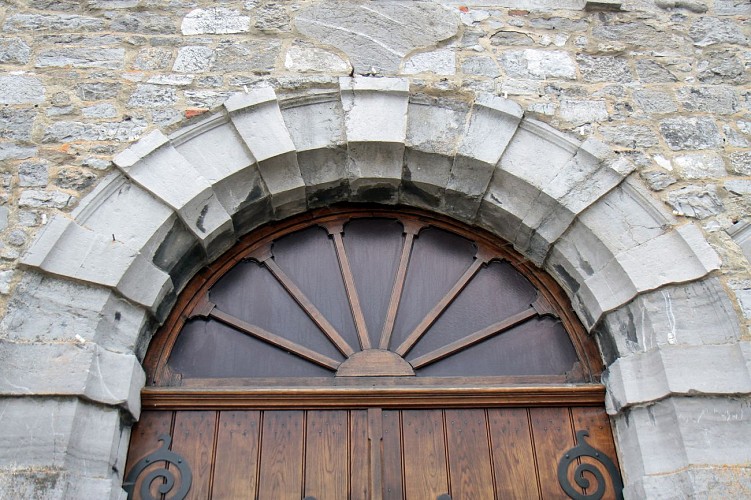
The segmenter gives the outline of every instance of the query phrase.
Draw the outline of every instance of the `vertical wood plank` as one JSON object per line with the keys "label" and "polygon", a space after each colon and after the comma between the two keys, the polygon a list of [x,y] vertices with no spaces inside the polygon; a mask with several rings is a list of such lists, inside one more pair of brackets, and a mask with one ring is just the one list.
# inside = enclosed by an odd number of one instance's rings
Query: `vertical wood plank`
{"label": "vertical wood plank", "polygon": [[369,455],[366,451],[369,445],[368,438],[368,418],[366,410],[351,410],[350,415],[350,497],[353,500],[370,500],[369,475],[370,468],[369,459]]}
{"label": "vertical wood plank", "polygon": [[212,467],[214,460],[213,456],[216,420],[217,411],[180,411],[176,412],[173,436],[172,450],[183,457],[192,471],[192,485],[186,498],[190,500],[208,499],[210,495],[210,482]]}
{"label": "vertical wood plank", "polygon": [[304,411],[266,411],[264,415],[262,428],[261,458],[258,494],[258,499],[279,499],[300,500],[302,493],[303,464],[304,422]]}
{"label": "vertical wood plank", "polygon": [[381,444],[382,438],[382,408],[370,408],[367,410],[368,418],[368,433],[370,464],[370,488],[372,492],[371,500],[380,500],[382,497],[382,478],[383,474],[382,469],[382,448]]}
{"label": "vertical wood plank", "polygon": [[557,472],[558,461],[565,451],[571,448],[574,444],[570,417],[568,408],[531,408],[530,413],[534,445],[542,496],[544,499],[553,498],[565,498],[565,494],[558,483]]}
{"label": "vertical wood plank", "polygon": [[[575,407],[571,409],[575,433],[584,429],[589,432],[589,437],[585,438],[586,442],[609,458],[618,467],[618,461],[609,418],[604,409],[596,407]],[[606,487],[603,498],[609,500],[615,498],[615,490],[611,479],[604,466],[594,458],[582,457],[581,462],[595,465],[602,474],[606,481]],[[591,481],[591,486],[586,491],[589,495],[597,489],[597,485],[591,475],[585,473],[585,477]]]}
{"label": "vertical wood plank", "polygon": [[382,480],[384,500],[399,500],[403,498],[403,453],[400,416],[401,412],[396,410],[382,411],[382,453],[383,461],[382,466],[383,473]]}
{"label": "vertical wood plank", "polygon": [[486,500],[494,497],[493,476],[485,412],[483,409],[469,409],[467,410],[446,410],[445,415],[450,484],[452,498]]}
{"label": "vertical wood plank", "polygon": [[[162,447],[158,439],[161,434],[171,435],[171,430],[173,411],[142,411],[140,419],[131,430],[131,438],[126,465],[124,478],[126,478],[135,464],[143,458]],[[165,468],[165,462],[161,461],[147,468],[140,474],[133,491],[138,492],[145,477],[153,470]],[[157,487],[163,483],[163,479],[156,479],[152,484],[150,490],[153,496],[158,494]],[[175,484],[178,489],[180,484]]]}
{"label": "vertical wood plank", "polygon": [[443,421],[443,415],[441,410],[406,410],[402,412],[404,469],[404,482],[406,497],[412,499],[435,498],[439,495],[449,492],[448,476]]}
{"label": "vertical wood plank", "polygon": [[495,481],[497,492],[496,497],[502,499],[516,499],[523,500],[540,498],[537,480],[537,473],[534,454],[532,447],[532,439],[527,410],[523,408],[488,409],[488,421],[492,450]]}
{"label": "vertical wood plank", "polygon": [[328,410],[326,411],[308,411],[307,418],[304,496],[310,496],[317,499],[334,498],[346,498],[348,493],[348,420],[346,411]]}
{"label": "vertical wood plank", "polygon": [[212,495],[214,499],[231,498],[255,498],[257,486],[258,462],[260,431],[260,411],[222,411],[219,417],[216,456],[214,464],[214,478],[212,490]]}

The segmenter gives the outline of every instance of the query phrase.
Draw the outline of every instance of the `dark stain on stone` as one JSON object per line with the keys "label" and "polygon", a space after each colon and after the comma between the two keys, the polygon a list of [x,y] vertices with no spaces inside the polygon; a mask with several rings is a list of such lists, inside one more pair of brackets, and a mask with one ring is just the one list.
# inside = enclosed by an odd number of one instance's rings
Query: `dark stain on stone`
{"label": "dark stain on stone", "polygon": [[417,199],[425,204],[425,205],[437,207],[440,203],[440,197],[421,189],[414,183],[405,179],[402,183],[401,189],[404,194]]}
{"label": "dark stain on stone", "polygon": [[203,224],[205,219],[205,217],[208,211],[208,205],[205,205],[201,211],[201,212],[196,222],[196,225],[199,230],[205,234],[206,230]]}
{"label": "dark stain on stone", "polygon": [[377,186],[363,189],[358,191],[358,197],[364,202],[374,202],[372,203],[388,201],[393,200],[395,193],[395,187],[388,185],[390,186]]}
{"label": "dark stain on stone", "polygon": [[114,317],[115,320],[118,321],[121,319],[121,313],[118,311],[116,311]]}
{"label": "dark stain on stone", "polygon": [[343,182],[337,185],[308,193],[308,206],[311,208],[323,206],[344,201],[346,201],[349,190],[348,182]]}
{"label": "dark stain on stone", "polygon": [[557,274],[565,283],[568,288],[575,294],[578,290],[580,285],[566,270],[562,265],[555,265],[554,268]]}

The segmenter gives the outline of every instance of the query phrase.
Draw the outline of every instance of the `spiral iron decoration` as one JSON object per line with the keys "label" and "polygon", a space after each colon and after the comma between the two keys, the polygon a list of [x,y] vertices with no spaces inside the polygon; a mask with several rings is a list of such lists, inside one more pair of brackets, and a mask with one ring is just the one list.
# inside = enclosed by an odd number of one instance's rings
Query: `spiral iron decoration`
{"label": "spiral iron decoration", "polygon": [[[162,443],[160,448],[145,457],[135,464],[126,478],[123,487],[128,494],[128,500],[136,498],[147,500],[155,500],[166,494],[169,500],[183,500],[189,492],[192,482],[192,471],[183,457],[169,450],[171,443],[171,436],[162,433],[157,439]],[[159,461],[166,462],[164,468],[152,470],[145,477],[141,483],[138,497],[134,496],[135,485],[140,475],[150,466]],[[179,472],[180,482],[179,488],[175,492],[171,492],[175,486],[175,474],[170,470],[166,468],[168,464],[174,464]],[[162,478],[165,482],[159,485],[157,498],[151,495],[150,487],[157,478]]]}
{"label": "spiral iron decoration", "polygon": [[568,496],[576,500],[598,500],[602,498],[605,492],[606,482],[601,470],[589,463],[582,463],[577,466],[574,472],[574,480],[581,489],[589,489],[591,482],[585,475],[585,471],[594,477],[597,487],[595,491],[584,495],[568,481],[568,469],[571,463],[584,456],[593,458],[602,464],[609,475],[615,491],[615,497],[619,500],[623,500],[623,484],[619,471],[611,459],[603,453],[589,445],[584,439],[590,435],[587,430],[581,430],[576,433],[577,445],[566,452],[559,462],[557,471],[559,484]]}

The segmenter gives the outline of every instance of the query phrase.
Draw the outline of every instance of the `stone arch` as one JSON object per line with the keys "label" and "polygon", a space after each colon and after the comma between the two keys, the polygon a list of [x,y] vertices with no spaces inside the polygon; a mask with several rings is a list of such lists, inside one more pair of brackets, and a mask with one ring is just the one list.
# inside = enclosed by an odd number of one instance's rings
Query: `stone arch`
{"label": "stone arch", "polygon": [[[568,293],[578,315],[599,341],[608,365],[605,381],[628,493],[639,497],[666,487],[694,495],[713,480],[705,472],[721,465],[742,466],[751,460],[750,438],[741,400],[731,397],[751,393],[748,342],[741,342],[737,317],[719,282],[710,275],[721,263],[696,226],[676,221],[631,175],[632,165],[595,140],[578,141],[526,116],[515,102],[486,94],[450,96],[413,93],[403,78],[341,78],[338,88],[308,89],[280,97],[269,87],[234,95],[215,113],[195,119],[169,135],[154,131],[114,158],[118,171],[100,183],[69,218],[57,217],[48,224],[22,260],[30,272],[14,298],[3,326],[11,331],[2,356],[13,360],[0,386],[4,395],[19,396],[5,401],[5,411],[38,415],[39,425],[54,417],[64,429],[49,442],[27,444],[47,447],[64,496],[118,497],[130,421],[138,418],[144,376],[139,361],[157,324],[164,319],[180,290],[191,277],[254,227],[313,208],[342,201],[408,205],[432,210],[494,232],[555,277]],[[32,453],[21,445],[19,458]],[[39,461],[20,464],[33,469]]]}

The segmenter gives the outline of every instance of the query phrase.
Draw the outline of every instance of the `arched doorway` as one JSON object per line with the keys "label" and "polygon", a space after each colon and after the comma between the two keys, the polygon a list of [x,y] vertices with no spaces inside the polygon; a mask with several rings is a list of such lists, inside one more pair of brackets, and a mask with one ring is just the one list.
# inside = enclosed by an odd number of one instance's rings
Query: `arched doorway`
{"label": "arched doorway", "polygon": [[[567,496],[618,497],[622,488],[600,377],[603,368],[596,350],[555,282],[499,239],[446,218],[411,209],[328,208],[255,231],[192,280],[150,348],[145,361],[148,379],[143,394],[144,412],[132,435],[125,486],[135,499],[155,495],[161,485],[170,494],[186,492],[189,498],[439,498],[555,498]],[[172,475],[174,483],[163,484],[163,474]]]}

